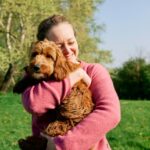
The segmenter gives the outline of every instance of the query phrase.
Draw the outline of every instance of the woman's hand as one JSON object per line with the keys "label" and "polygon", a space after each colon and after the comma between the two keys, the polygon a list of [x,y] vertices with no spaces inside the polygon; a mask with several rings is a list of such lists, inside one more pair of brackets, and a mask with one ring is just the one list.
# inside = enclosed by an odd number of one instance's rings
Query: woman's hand
{"label": "woman's hand", "polygon": [[90,86],[91,82],[91,79],[85,71],[81,68],[80,68],[75,71],[69,74],[70,84],[71,82],[71,87],[73,87],[75,83],[76,83],[82,79],[87,85],[88,86]]}
{"label": "woman's hand", "polygon": [[41,136],[45,137],[48,141],[47,143],[47,147],[46,150],[56,150],[55,144],[54,143],[52,139],[52,137],[50,137],[47,135],[43,133],[41,133]]}

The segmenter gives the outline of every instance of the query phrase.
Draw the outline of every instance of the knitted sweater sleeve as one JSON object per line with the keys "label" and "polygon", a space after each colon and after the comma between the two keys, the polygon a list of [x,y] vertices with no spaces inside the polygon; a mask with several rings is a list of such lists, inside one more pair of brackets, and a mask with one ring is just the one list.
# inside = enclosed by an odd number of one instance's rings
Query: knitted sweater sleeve
{"label": "knitted sweater sleeve", "polygon": [[120,119],[120,106],[118,97],[116,93],[111,79],[109,74],[106,69],[102,66],[98,64],[95,64],[88,67],[88,73],[92,79],[91,87],[90,88],[92,92],[93,98],[95,105],[94,111],[91,113],[83,120],[76,126],[71,130],[67,132],[68,133],[64,136],[59,136],[54,138],[55,145],[57,150],[65,150],[63,149],[70,150],[80,150],[78,149],[85,150],[89,149],[93,146],[105,136],[107,132],[108,132],[112,129],[119,123]]}
{"label": "knitted sweater sleeve", "polygon": [[66,96],[69,91],[70,93],[70,82],[69,78],[65,78],[64,80],[57,82],[59,81],[48,81],[46,82],[44,81],[34,86],[27,88],[23,94],[22,95],[22,100],[24,108],[29,112],[29,113],[34,114],[40,115],[46,112],[47,112],[48,109],[52,109],[56,107],[56,105],[60,104],[61,100]]}

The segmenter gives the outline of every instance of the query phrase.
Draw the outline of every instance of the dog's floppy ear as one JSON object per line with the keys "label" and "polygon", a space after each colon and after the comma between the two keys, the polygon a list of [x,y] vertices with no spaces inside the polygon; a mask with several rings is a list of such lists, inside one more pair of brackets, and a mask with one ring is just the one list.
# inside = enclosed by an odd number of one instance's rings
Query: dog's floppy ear
{"label": "dog's floppy ear", "polygon": [[64,56],[60,49],[57,49],[56,52],[56,56],[57,54],[56,58],[57,56],[54,69],[54,76],[56,80],[61,80],[65,78],[68,74],[69,73],[69,69],[66,58]]}
{"label": "dog's floppy ear", "polygon": [[67,77],[70,72],[74,71],[80,67],[80,64],[76,64],[71,62],[67,60],[60,49],[58,48],[56,51],[56,56],[57,54],[56,58],[54,70],[54,78],[57,80],[62,80],[66,77]]}

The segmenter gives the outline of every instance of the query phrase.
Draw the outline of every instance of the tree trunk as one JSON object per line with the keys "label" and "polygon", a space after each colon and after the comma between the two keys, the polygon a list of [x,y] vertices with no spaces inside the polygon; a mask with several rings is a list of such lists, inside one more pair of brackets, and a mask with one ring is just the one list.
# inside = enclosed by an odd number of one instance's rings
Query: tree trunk
{"label": "tree trunk", "polygon": [[24,42],[25,36],[25,29],[22,17],[20,16],[19,15],[20,20],[20,24],[21,32],[21,39],[20,37],[21,41],[21,45],[22,47]]}
{"label": "tree trunk", "polygon": [[0,87],[0,91],[5,93],[5,91],[6,93],[10,85],[11,81],[12,78],[15,70],[14,65],[13,66],[10,62],[9,67],[6,73],[3,81],[2,82],[2,83]]}

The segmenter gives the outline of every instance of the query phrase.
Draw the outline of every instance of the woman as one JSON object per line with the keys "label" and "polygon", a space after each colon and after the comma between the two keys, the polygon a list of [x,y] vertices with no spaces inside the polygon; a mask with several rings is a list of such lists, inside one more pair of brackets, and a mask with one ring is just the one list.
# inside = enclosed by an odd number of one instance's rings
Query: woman
{"label": "woman", "polygon": [[[62,136],[55,137],[52,139],[46,136],[49,140],[49,145],[48,150],[52,149],[61,150],[87,150],[91,149],[98,150],[110,150],[110,147],[106,138],[106,134],[115,127],[119,123],[120,119],[120,106],[118,97],[113,86],[113,84],[109,74],[103,66],[99,64],[91,64],[78,60],[78,44],[76,40],[75,33],[73,26],[62,16],[58,15],[54,15],[44,20],[43,20],[39,26],[37,36],[38,40],[43,40],[45,37],[49,40],[54,41],[60,48],[67,59],[75,63],[80,63],[82,69],[79,69],[72,73],[61,82],[53,81],[43,82],[29,88],[23,93],[23,103],[26,110],[32,114],[32,127],[33,135],[40,135],[40,133],[43,129],[47,122],[46,118],[49,116],[44,117],[45,120],[42,119],[42,123],[40,117],[44,114],[46,114],[47,109],[54,109],[63,99],[70,91],[71,87],[77,82],[82,79],[88,84],[90,89],[92,93],[93,101],[95,103],[95,107],[92,113],[85,118],[76,126],[72,130],[68,131],[66,135]],[[54,145],[54,148],[50,147]]]}

